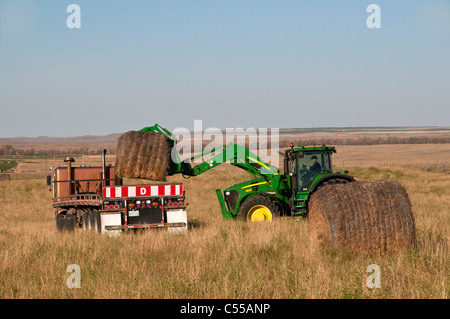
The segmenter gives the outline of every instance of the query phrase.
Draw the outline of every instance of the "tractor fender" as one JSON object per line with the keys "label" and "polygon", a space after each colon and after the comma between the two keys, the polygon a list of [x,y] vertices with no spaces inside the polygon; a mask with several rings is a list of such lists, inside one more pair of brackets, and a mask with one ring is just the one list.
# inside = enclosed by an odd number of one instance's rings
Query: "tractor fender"
{"label": "tractor fender", "polygon": [[324,183],[331,180],[336,179],[341,179],[351,182],[355,181],[355,179],[351,176],[342,174],[338,174],[334,173],[335,174],[329,174],[320,178],[316,181],[314,183],[310,189],[310,193],[312,193],[316,190]]}

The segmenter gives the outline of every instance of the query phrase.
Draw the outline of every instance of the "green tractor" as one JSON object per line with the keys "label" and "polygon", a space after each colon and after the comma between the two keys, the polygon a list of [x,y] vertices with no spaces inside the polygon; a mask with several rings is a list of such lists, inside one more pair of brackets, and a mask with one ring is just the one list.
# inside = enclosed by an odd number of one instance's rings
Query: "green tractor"
{"label": "green tractor", "polygon": [[[312,193],[327,184],[340,184],[354,181],[353,177],[349,176],[347,170],[343,173],[333,171],[332,160],[332,154],[336,152],[335,147],[325,146],[315,147],[295,147],[292,143],[290,148],[281,153],[284,159],[284,173],[280,173],[279,169],[268,164],[242,145],[230,143],[196,155],[187,160],[181,161],[176,154],[172,154],[168,175],[181,174],[185,177],[197,176],[221,164],[228,162],[232,165],[245,170],[252,175],[253,179],[233,185],[224,190],[217,189],[216,193],[224,220],[237,218],[250,221],[270,221],[274,218],[281,216],[291,216],[295,218],[307,216],[309,199]],[[157,124],[154,126],[145,128],[141,131],[149,131],[166,135],[172,147],[174,146],[174,140],[170,132]],[[192,160],[202,156],[209,157],[206,161],[193,167],[191,165]]]}

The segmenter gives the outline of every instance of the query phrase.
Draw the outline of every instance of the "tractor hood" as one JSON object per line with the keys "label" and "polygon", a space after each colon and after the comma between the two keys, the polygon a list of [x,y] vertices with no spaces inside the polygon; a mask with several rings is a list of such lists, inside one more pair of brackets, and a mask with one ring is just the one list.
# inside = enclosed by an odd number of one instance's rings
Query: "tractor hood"
{"label": "tractor hood", "polygon": [[225,193],[228,191],[234,190],[239,191],[244,191],[248,190],[249,193],[252,190],[258,190],[264,188],[264,190],[269,189],[270,189],[270,186],[267,181],[266,181],[262,178],[258,178],[256,179],[248,180],[231,186],[226,189],[225,188]]}

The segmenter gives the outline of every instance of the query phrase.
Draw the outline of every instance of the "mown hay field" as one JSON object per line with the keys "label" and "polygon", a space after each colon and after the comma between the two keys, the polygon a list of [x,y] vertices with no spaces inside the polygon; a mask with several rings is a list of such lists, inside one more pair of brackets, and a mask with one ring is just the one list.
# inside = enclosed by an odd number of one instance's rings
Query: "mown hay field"
{"label": "mown hay field", "polygon": [[[110,237],[88,232],[59,233],[56,229],[53,210],[51,206],[51,193],[45,183],[45,176],[40,170],[44,162],[36,160],[36,172],[30,163],[26,172],[12,174],[11,182],[0,182],[0,298],[288,298],[432,298],[447,299],[449,295],[449,277],[450,173],[426,169],[419,160],[412,165],[405,161],[395,164],[373,166],[369,163],[359,164],[342,158],[334,163],[342,170],[339,160],[345,161],[345,169],[349,169],[351,175],[360,180],[386,179],[396,181],[405,187],[411,200],[416,225],[417,249],[379,255],[375,254],[361,255],[345,249],[316,250],[309,245],[308,219],[295,221],[290,218],[275,220],[270,224],[250,224],[238,221],[223,221],[215,194],[215,189],[226,187],[249,178],[248,174],[225,164],[195,178],[184,179],[180,176],[169,177],[168,181],[183,182],[187,191],[189,230],[178,235],[164,231],[129,232],[117,237]],[[67,266],[77,264],[81,272],[81,288],[68,288],[66,281],[69,276]],[[367,279],[371,275],[366,268],[372,264],[379,265],[381,288],[368,288]],[[382,150],[391,157],[400,158],[393,147]],[[368,159],[372,147],[359,148]],[[420,145],[415,145],[416,151],[420,155]],[[343,154],[345,150],[338,149],[338,154]],[[100,158],[91,158],[98,163]]]}

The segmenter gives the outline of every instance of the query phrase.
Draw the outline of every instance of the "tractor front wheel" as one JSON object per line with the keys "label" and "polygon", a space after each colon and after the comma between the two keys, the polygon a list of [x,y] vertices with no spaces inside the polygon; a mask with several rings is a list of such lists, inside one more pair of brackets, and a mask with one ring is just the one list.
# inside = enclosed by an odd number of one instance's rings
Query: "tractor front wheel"
{"label": "tractor front wheel", "polygon": [[238,215],[240,219],[252,222],[259,222],[266,221],[271,222],[273,218],[278,217],[280,214],[279,210],[277,206],[273,201],[266,197],[262,196],[254,196],[244,202],[239,210]]}

